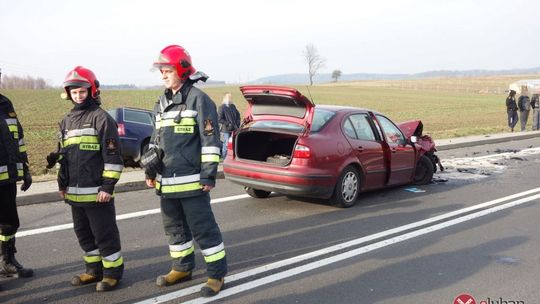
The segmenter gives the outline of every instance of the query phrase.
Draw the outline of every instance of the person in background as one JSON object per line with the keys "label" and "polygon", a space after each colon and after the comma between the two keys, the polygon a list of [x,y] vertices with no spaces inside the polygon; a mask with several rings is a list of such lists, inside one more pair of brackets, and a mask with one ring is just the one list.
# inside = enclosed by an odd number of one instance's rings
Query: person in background
{"label": "person in background", "polygon": [[172,263],[169,273],[157,277],[156,284],[161,287],[176,284],[190,279],[195,265],[195,241],[200,248],[206,264],[208,279],[200,290],[201,296],[210,297],[219,293],[224,288],[224,278],[227,272],[226,254],[221,232],[213,214],[210,203],[210,192],[215,185],[221,147],[219,135],[216,106],[209,96],[192,84],[200,80],[205,81],[208,77],[194,68],[189,53],[180,45],[170,45],[163,49],[153,66],[159,70],[166,89],[154,106],[156,120],[155,129],[150,142],[152,146],[143,156],[141,163],[145,168],[146,184],[156,189],[156,194],[161,197],[160,205],[165,233],[168,237],[169,251]]}
{"label": "person in background", "polygon": [[518,109],[515,97],[516,93],[516,91],[514,90],[510,90],[508,97],[506,99],[506,105],[508,121],[508,125],[512,133],[513,131],[514,133],[514,128],[516,125],[518,121],[518,116],[517,111]]}
{"label": "person in background", "polygon": [[225,159],[227,152],[227,144],[232,132],[237,130],[240,125],[240,114],[233,102],[231,93],[228,92],[223,95],[222,103],[218,110],[218,118],[220,127],[222,142],[221,159]]}
{"label": "person in background", "polygon": [[539,94],[533,94],[531,100],[531,108],[533,109],[533,113],[532,115],[533,119],[532,130],[540,130],[540,98]]}
{"label": "person in background", "polygon": [[0,243],[0,277],[29,277],[33,276],[33,269],[25,268],[15,259],[16,248],[15,247],[15,235],[20,225],[16,202],[16,197],[17,193],[16,182],[23,180],[21,190],[25,191],[29,189],[32,183],[32,179],[30,174],[23,129],[19,121],[12,103],[8,98],[0,93]]}
{"label": "person in background", "polygon": [[528,90],[527,86],[522,86],[521,95],[518,100],[519,115],[520,117],[519,118],[521,126],[521,132],[526,131],[526,127],[530,110],[530,99],[528,95]]}
{"label": "person in background", "polygon": [[92,71],[78,65],[66,75],[63,85],[67,99],[72,101],[74,107],[63,119],[60,124],[61,151],[50,153],[47,159],[49,169],[57,162],[61,163],[58,178],[59,194],[71,208],[75,233],[81,248],[84,252],[85,273],[73,277],[70,285],[79,286],[97,282],[96,291],[109,291],[115,289],[123,275],[124,267],[119,232],[117,225],[114,201],[114,189],[123,169],[123,161],[121,155],[116,121],[100,106],[99,83]]}

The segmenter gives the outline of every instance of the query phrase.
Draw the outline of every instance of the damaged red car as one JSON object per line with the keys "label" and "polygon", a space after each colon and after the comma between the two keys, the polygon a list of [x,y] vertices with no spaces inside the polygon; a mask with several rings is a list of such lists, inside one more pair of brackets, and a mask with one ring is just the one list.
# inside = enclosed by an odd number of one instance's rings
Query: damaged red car
{"label": "damaged red car", "polygon": [[422,135],[423,124],[419,121],[411,121],[395,125],[387,116],[372,110],[349,107],[322,105],[316,105],[294,88],[273,86],[244,86],[240,88],[248,104],[242,125],[231,137],[228,143],[228,153],[222,167],[227,180],[244,186],[248,194],[257,198],[266,198],[273,192],[294,196],[323,198],[340,207],[349,207],[355,204],[361,192],[407,184],[429,184],[438,165],[442,171],[433,140],[428,135]]}

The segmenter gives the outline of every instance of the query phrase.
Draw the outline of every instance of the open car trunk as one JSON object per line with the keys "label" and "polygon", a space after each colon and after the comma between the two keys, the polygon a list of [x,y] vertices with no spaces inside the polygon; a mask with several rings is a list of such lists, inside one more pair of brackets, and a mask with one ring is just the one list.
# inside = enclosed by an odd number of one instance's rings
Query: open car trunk
{"label": "open car trunk", "polygon": [[236,146],[236,157],[240,159],[253,161],[264,162],[277,165],[284,166],[288,165],[291,161],[295,144],[298,138],[298,135],[263,131],[244,131],[237,134],[235,146]]}

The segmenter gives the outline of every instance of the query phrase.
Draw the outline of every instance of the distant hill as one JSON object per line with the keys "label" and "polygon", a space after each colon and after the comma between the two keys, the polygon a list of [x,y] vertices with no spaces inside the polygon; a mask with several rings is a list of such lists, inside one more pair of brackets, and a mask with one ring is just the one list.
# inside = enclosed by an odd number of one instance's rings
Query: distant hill
{"label": "distant hill", "polygon": [[[446,70],[430,71],[412,74],[390,74],[364,73],[342,74],[338,81],[372,80],[391,80],[414,79],[445,77],[471,77],[490,76],[501,75],[540,74],[540,67],[534,67],[536,68],[497,70],[468,70],[456,71]],[[297,74],[284,74],[265,77],[250,82],[250,83],[265,84],[296,84],[309,83],[309,78],[308,74],[295,73]],[[331,73],[316,74],[314,78],[314,83],[323,83],[332,82]]]}

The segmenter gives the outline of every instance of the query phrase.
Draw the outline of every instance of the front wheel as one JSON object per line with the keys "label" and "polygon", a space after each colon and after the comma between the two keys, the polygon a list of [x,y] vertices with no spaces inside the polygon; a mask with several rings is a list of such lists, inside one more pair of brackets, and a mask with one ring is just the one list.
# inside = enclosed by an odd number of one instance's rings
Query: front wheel
{"label": "front wheel", "polygon": [[245,189],[246,193],[252,197],[257,198],[267,198],[270,196],[271,192],[262,190],[260,190],[248,187],[245,187]]}
{"label": "front wheel", "polygon": [[352,206],[355,204],[360,192],[360,175],[357,169],[352,166],[347,166],[343,171],[338,179],[337,183],[336,183],[333,195],[330,200],[331,203],[339,207],[343,208],[347,208]]}
{"label": "front wheel", "polygon": [[415,172],[414,180],[414,184],[421,185],[425,185],[430,183],[433,177],[434,171],[434,166],[430,158],[425,155],[422,155],[417,164]]}

